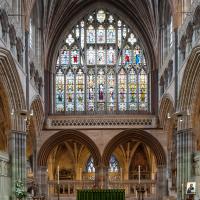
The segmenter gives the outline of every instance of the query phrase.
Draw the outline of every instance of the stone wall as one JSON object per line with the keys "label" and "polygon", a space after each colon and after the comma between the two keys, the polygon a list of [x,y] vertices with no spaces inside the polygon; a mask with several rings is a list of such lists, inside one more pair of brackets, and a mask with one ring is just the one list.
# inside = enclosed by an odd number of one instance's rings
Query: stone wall
{"label": "stone wall", "polygon": [[3,200],[9,200],[10,198],[10,196],[9,196],[11,193],[10,188],[11,190],[10,184],[11,186],[11,180],[9,172],[9,157],[7,153],[1,152],[0,153],[0,199]]}

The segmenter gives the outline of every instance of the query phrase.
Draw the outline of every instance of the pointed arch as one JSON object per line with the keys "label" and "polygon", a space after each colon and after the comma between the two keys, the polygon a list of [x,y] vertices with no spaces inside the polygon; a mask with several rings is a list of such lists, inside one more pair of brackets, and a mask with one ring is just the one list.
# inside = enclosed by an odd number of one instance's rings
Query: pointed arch
{"label": "pointed arch", "polygon": [[142,142],[151,148],[155,156],[156,160],[158,166],[165,166],[166,164],[166,155],[164,150],[159,141],[153,136],[145,131],[137,129],[133,129],[131,130],[127,130],[120,133],[111,140],[107,145],[104,150],[102,157],[102,163],[106,166],[108,166],[110,157],[112,153],[113,153],[117,146],[123,143],[127,142],[131,140],[134,140]]}
{"label": "pointed arch", "polygon": [[50,154],[52,150],[52,149],[65,141],[72,139],[80,143],[85,145],[89,150],[94,160],[94,162],[95,166],[96,166],[100,165],[101,161],[101,155],[95,143],[86,135],[78,131],[72,130],[63,130],[65,131],[60,131],[56,133],[47,139],[41,147],[38,154],[38,165],[41,166],[46,166],[47,164],[48,157]]}

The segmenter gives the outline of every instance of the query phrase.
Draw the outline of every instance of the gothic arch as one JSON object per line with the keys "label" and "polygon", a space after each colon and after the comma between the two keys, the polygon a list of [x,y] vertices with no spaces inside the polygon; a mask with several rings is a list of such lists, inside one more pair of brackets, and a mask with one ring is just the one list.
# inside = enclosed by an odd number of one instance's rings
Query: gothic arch
{"label": "gothic arch", "polygon": [[[11,113],[12,109],[13,109],[18,112],[21,110],[26,108],[25,99],[23,90],[15,63],[9,51],[3,48],[0,48],[0,81],[2,84],[2,88],[3,86],[7,95],[9,108],[8,113]],[[17,124],[13,124],[13,126],[17,126]]]}
{"label": "gothic arch", "polygon": [[181,86],[179,100],[178,109],[181,111],[185,111],[188,109],[191,111],[195,112],[195,105],[196,101],[195,100],[198,96],[199,89],[200,83],[200,61],[199,63],[200,57],[200,46],[196,46],[198,47],[193,48],[188,60],[186,66],[182,80],[183,80]]}
{"label": "gothic arch", "polygon": [[40,96],[38,95],[37,95],[33,97],[30,107],[30,110],[33,110],[33,116],[31,122],[31,126],[34,126],[36,131],[38,132],[36,133],[40,133],[41,130],[43,125],[44,119],[44,110],[42,100]]}
{"label": "gothic arch", "polygon": [[74,130],[63,130],[65,131],[60,131],[56,133],[46,140],[40,149],[38,155],[38,165],[41,166],[46,166],[47,164],[48,157],[51,152],[53,148],[62,143],[66,140],[72,139],[80,143],[85,145],[89,150],[94,160],[94,165],[98,167],[101,162],[101,156],[99,151],[95,143],[86,135],[78,131]]}
{"label": "gothic arch", "polygon": [[159,111],[159,114],[160,126],[164,128],[165,129],[167,125],[166,122],[167,122],[168,114],[168,112],[171,116],[175,111],[174,106],[174,102],[172,97],[168,94],[164,94],[161,100]]}
{"label": "gothic arch", "polygon": [[6,151],[8,146],[7,140],[8,134],[7,136],[7,132],[11,127],[11,119],[8,111],[9,111],[8,101],[6,93],[2,85],[3,85],[0,80],[0,150]]}
{"label": "gothic arch", "polygon": [[155,156],[157,163],[158,166],[165,166],[166,164],[166,156],[165,152],[163,148],[157,139],[149,133],[148,133],[145,131],[138,129],[134,129],[130,130],[126,130],[120,133],[111,140],[107,145],[104,150],[102,158],[102,163],[106,166],[108,166],[110,157],[113,152],[117,146],[123,143],[127,142],[131,140],[136,140],[142,142],[151,148]]}
{"label": "gothic arch", "polygon": [[200,46],[194,47],[189,58],[187,62],[183,77],[180,92],[178,108],[179,111],[190,113],[190,118],[188,126],[188,128],[192,128],[197,140],[197,147],[199,150],[199,137],[200,137],[199,133],[200,127],[199,128],[200,112],[200,105],[199,101],[200,95],[200,61],[199,63],[200,57]]}

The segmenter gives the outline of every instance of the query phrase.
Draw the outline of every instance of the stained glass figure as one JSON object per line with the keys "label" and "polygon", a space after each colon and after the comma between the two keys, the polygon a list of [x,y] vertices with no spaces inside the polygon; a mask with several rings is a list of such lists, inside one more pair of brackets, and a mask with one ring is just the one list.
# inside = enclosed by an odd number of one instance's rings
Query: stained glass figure
{"label": "stained glass figure", "polygon": [[109,163],[109,171],[112,172],[119,172],[120,170],[119,162],[118,161],[114,155],[111,155],[111,157]]}
{"label": "stained glass figure", "polygon": [[119,73],[118,76],[118,93],[119,111],[125,111],[126,109],[126,102],[127,86],[126,87],[127,80],[126,71],[122,68]]}
{"label": "stained glass figure", "polygon": [[115,28],[111,25],[110,25],[107,30],[107,43],[115,43],[116,39],[116,32]]}
{"label": "stained glass figure", "polygon": [[129,110],[134,111],[138,110],[137,109],[137,76],[136,72],[132,67],[128,75],[128,85],[129,89],[128,87],[129,93]]}
{"label": "stained glass figure", "polygon": [[108,87],[107,94],[107,108],[109,112],[112,112],[116,110],[116,99],[115,94],[116,96],[115,89],[115,74],[114,69],[110,69],[112,70],[109,70],[107,78],[107,83]]}
{"label": "stained glass figure", "polygon": [[143,53],[142,51],[138,45],[134,48],[133,55],[134,53],[134,62],[136,65],[141,64],[142,60],[141,62]]}
{"label": "stained glass figure", "polygon": [[126,46],[124,50],[123,51],[123,63],[124,65],[128,65],[132,64],[132,57],[131,59],[132,55],[131,57],[131,51],[129,46]]}
{"label": "stained glass figure", "polygon": [[104,51],[103,47],[99,47],[99,49],[97,51],[97,63],[98,65],[102,65],[105,64],[105,49]]}
{"label": "stained glass figure", "polygon": [[97,43],[105,43],[105,30],[103,26],[101,25],[100,25],[97,30]]}
{"label": "stained glass figure", "polygon": [[76,110],[79,111],[84,111],[85,109],[85,99],[84,101],[85,93],[85,79],[83,71],[80,69],[79,69],[76,75]]}
{"label": "stained glass figure", "polygon": [[69,65],[69,51],[65,45],[61,50],[60,55],[61,61],[61,65]]}
{"label": "stained glass figure", "polygon": [[115,57],[115,51],[112,46],[110,46],[107,52],[108,52],[107,55],[107,64],[110,65],[114,65],[116,61],[115,60],[116,55]]}
{"label": "stained glass figure", "polygon": [[95,65],[96,61],[95,63],[95,50],[91,45],[87,51],[87,64],[90,65]]}
{"label": "stained glass figure", "polygon": [[93,26],[91,24],[88,28],[87,33],[87,43],[94,44],[95,42],[95,30]]}
{"label": "stained glass figure", "polygon": [[144,69],[140,69],[142,70],[140,71],[138,79],[139,79],[139,109],[145,111],[148,109],[147,100],[147,75]]}
{"label": "stained glass figure", "polygon": [[105,21],[106,15],[104,11],[105,10],[99,10],[97,13],[97,20],[99,23],[103,23]]}
{"label": "stained glass figure", "polygon": [[66,40],[66,42],[70,47],[71,45],[72,44],[73,44],[75,40],[74,39],[72,36],[72,34],[69,34]]}
{"label": "stained glass figure", "polygon": [[74,82],[75,84],[74,79],[74,74],[70,68],[66,75],[66,111],[70,111],[68,112],[74,111],[74,84],[75,86]]}
{"label": "stained glass figure", "polygon": [[71,63],[72,65],[76,65],[79,64],[80,60],[79,62],[79,51],[76,46],[72,49],[71,54]]}
{"label": "stained glass figure", "polygon": [[56,112],[64,112],[64,74],[62,70],[60,68],[56,74]]}
{"label": "stained glass figure", "polygon": [[105,73],[103,69],[102,68],[98,71],[97,80],[98,96],[98,101],[97,99],[98,105],[97,103],[98,109],[97,107],[98,111],[102,111],[105,110],[105,93],[106,89],[105,84]]}
{"label": "stained glass figure", "polygon": [[90,173],[91,172],[95,172],[94,161],[92,157],[89,157],[89,158],[86,165],[86,171]]}
{"label": "stained glass figure", "polygon": [[95,74],[93,69],[91,69],[88,71],[87,82],[87,107],[88,111],[94,111],[95,109]]}

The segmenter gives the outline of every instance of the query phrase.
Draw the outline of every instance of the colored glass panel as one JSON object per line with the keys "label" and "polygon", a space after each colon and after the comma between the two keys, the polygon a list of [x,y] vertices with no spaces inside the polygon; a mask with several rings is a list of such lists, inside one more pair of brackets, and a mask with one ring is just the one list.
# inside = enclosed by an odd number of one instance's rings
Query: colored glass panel
{"label": "colored glass panel", "polygon": [[94,71],[95,70],[91,69],[88,71],[87,82],[87,107],[88,111],[94,111],[95,109],[95,76]]}
{"label": "colored glass panel", "polygon": [[74,79],[74,74],[70,68],[66,75],[66,111],[74,111],[74,82],[75,84]]}
{"label": "colored glass panel", "polygon": [[87,43],[94,44],[95,42],[95,30],[93,26],[89,26],[87,32]]}
{"label": "colored glass panel", "polygon": [[96,53],[95,55],[95,50],[92,46],[88,48],[90,49],[87,50],[87,64],[90,65],[95,65],[96,61],[95,62],[95,57]]}
{"label": "colored glass panel", "polygon": [[106,92],[105,77],[105,73],[103,69],[102,68],[98,71],[97,80],[97,87],[98,91],[97,98],[97,107],[98,111],[104,111],[105,109],[105,99],[106,95],[105,97]]}
{"label": "colored glass panel", "polygon": [[116,30],[115,29],[112,25],[108,27],[107,32],[107,43],[115,43],[116,39]]}
{"label": "colored glass panel", "polygon": [[100,25],[97,30],[97,43],[105,43],[105,30],[102,25]]}
{"label": "colored glass panel", "polygon": [[107,52],[107,64],[110,65],[114,65],[116,62],[116,57],[115,59],[116,55],[115,57],[115,51],[112,46],[110,47],[109,48]]}
{"label": "colored glass panel", "polygon": [[111,157],[109,163],[109,171],[112,172],[119,172],[120,170],[119,162],[118,161],[114,155],[111,155]]}
{"label": "colored glass panel", "polygon": [[129,97],[129,110],[134,111],[138,110],[137,109],[137,76],[136,71],[132,68],[129,73],[128,76]]}
{"label": "colored glass panel", "polygon": [[69,46],[74,43],[75,40],[74,39],[72,36],[72,34],[69,34],[66,40],[66,42]]}
{"label": "colored glass panel", "polygon": [[79,69],[76,75],[76,110],[79,111],[84,111],[85,109],[85,98],[84,100],[85,94],[85,79],[83,71],[80,69]]}
{"label": "colored glass panel", "polygon": [[119,110],[120,111],[125,111],[126,109],[126,102],[127,96],[126,98],[127,94],[127,88],[126,83],[127,85],[127,79],[125,70],[122,68],[119,73],[118,76],[118,98],[119,106],[118,104]]}
{"label": "colored glass panel", "polygon": [[106,15],[104,11],[103,10],[99,10],[97,13],[97,20],[99,23],[103,23],[105,21]]}
{"label": "colored glass panel", "polygon": [[87,160],[86,171],[89,172],[95,172],[94,161],[92,157],[89,157],[88,162]]}
{"label": "colored glass panel", "polygon": [[78,51],[77,47],[74,47],[71,52],[71,63],[72,65],[76,65],[79,64],[80,60],[79,61],[80,58],[79,53],[79,49]]}
{"label": "colored glass panel", "polygon": [[60,55],[61,61],[61,65],[69,65],[69,50],[65,47],[64,46],[62,50],[61,48]]}
{"label": "colored glass panel", "polygon": [[56,100],[55,105],[56,103],[56,112],[64,112],[64,74],[60,68],[56,74]]}
{"label": "colored glass panel", "polygon": [[99,49],[97,51],[97,63],[98,65],[102,65],[105,64],[105,49],[104,51],[103,47],[99,47]]}
{"label": "colored glass panel", "polygon": [[116,98],[115,83],[116,85],[115,78],[115,73],[113,69],[112,69],[108,72],[107,79],[107,88],[108,86],[107,93],[107,110],[110,112],[112,112],[116,110]]}
{"label": "colored glass panel", "polygon": [[142,70],[140,71],[138,79],[140,80],[138,80],[139,82],[139,110],[147,111],[148,109],[148,101],[147,103],[148,95],[147,87],[148,81],[147,83],[148,78],[147,80],[147,75],[144,69],[140,69]]}
{"label": "colored glass panel", "polygon": [[143,55],[142,57],[143,53],[139,46],[138,45],[134,48],[133,55],[134,59],[133,62],[137,65],[142,63],[142,59]]}
{"label": "colored glass panel", "polygon": [[128,46],[124,48],[126,49],[123,50],[123,63],[124,65],[128,65],[132,64],[132,57],[130,48]]}

